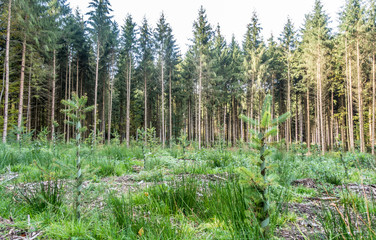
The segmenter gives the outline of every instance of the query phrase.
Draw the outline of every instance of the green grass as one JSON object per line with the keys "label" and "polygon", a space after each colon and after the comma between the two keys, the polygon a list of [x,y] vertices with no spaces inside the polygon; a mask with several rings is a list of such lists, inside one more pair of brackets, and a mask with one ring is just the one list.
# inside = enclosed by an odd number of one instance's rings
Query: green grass
{"label": "green grass", "polygon": [[[263,239],[257,219],[258,213],[257,203],[258,191],[251,179],[257,181],[258,167],[256,163],[258,156],[245,143],[243,148],[203,149],[199,151],[191,147],[187,148],[182,160],[182,148],[175,145],[171,148],[162,149],[156,145],[148,155],[144,166],[144,152],[141,144],[133,143],[130,148],[117,144],[97,146],[93,152],[88,145],[82,145],[82,158],[84,185],[82,200],[82,217],[79,221],[75,220],[73,212],[73,184],[75,176],[75,148],[73,144],[57,144],[55,148],[48,144],[33,142],[20,145],[0,145],[0,217],[6,219],[12,218],[16,228],[29,230],[28,215],[31,227],[43,231],[45,238],[56,239]],[[268,177],[271,219],[270,226],[273,233],[279,228],[288,227],[302,217],[296,213],[287,211],[286,204],[295,202],[304,203],[309,198],[319,198],[327,191],[339,198],[337,205],[340,211],[333,207],[323,207],[321,211],[321,223],[327,239],[376,239],[373,231],[376,227],[373,220],[369,226],[368,216],[375,220],[376,210],[375,199],[365,199],[363,195],[345,191],[337,191],[342,184],[353,183],[376,184],[375,161],[369,154],[332,152],[324,155],[317,153],[307,156],[303,147],[296,145],[290,153],[276,149],[268,160]],[[316,188],[290,185],[295,179],[312,178],[317,184]],[[355,221],[343,221],[341,215],[349,216],[355,212],[367,223],[361,226]],[[250,175],[246,178],[239,173],[240,168],[248,169]],[[3,180],[11,173],[19,176],[11,181]],[[33,183],[33,190],[21,186]],[[122,179],[131,179],[124,183]],[[50,184],[46,184],[46,180],[51,180]]]}

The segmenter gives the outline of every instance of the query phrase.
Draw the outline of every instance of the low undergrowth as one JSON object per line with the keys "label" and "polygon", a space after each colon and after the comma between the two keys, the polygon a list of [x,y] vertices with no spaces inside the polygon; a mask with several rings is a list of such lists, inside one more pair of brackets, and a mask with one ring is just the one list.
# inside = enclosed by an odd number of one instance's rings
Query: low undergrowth
{"label": "low undergrowth", "polygon": [[[58,239],[263,239],[257,219],[260,209],[256,206],[260,195],[257,186],[259,167],[255,164],[258,154],[247,147],[196,150],[189,143],[184,149],[177,144],[170,149],[161,149],[158,145],[150,149],[143,148],[142,144],[133,143],[130,148],[120,144],[98,145],[93,152],[89,145],[82,145],[82,166],[84,179],[82,198],[81,220],[77,221],[74,216],[73,195],[75,148],[72,144],[58,144],[54,147],[48,144],[0,145],[0,220],[9,219],[7,224],[0,223],[0,235],[11,228],[20,229],[24,232],[43,231],[43,238]],[[290,153],[275,149],[268,159],[268,196],[270,204],[270,227],[272,239],[282,239],[281,231],[291,231],[291,236],[304,236],[310,239],[313,235],[306,232],[304,226],[298,225],[311,220],[309,213],[300,213],[291,210],[291,206],[320,206],[316,215],[319,222],[318,235],[322,239],[375,239],[376,219],[376,187],[375,159],[371,156],[361,153],[330,152],[324,155],[317,153],[307,155],[304,147],[296,145]],[[241,169],[247,169],[248,175],[244,176]]]}

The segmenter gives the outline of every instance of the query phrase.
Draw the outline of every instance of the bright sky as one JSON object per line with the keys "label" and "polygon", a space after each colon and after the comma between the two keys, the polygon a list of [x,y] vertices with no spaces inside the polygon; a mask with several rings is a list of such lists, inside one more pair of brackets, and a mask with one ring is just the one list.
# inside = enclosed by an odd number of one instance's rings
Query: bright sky
{"label": "bright sky", "polygon": [[[148,19],[149,23],[154,27],[162,12],[163,11],[167,20],[172,27],[176,39],[182,52],[185,52],[193,35],[192,30],[193,22],[197,17],[200,6],[203,5],[206,11],[210,24],[215,28],[218,22],[220,24],[222,33],[226,37],[227,41],[231,41],[232,33],[240,45],[246,30],[246,26],[251,20],[252,12],[256,10],[262,29],[262,34],[264,39],[268,39],[272,32],[275,37],[279,37],[288,16],[291,18],[296,29],[300,28],[303,23],[305,14],[313,10],[314,0],[210,0],[131,0],[127,1],[123,0],[110,0],[113,10],[112,15],[121,27],[128,12],[132,15],[135,22],[140,25],[144,16]],[[338,25],[338,13],[345,3],[345,0],[322,0],[324,9],[329,16],[331,20],[330,26],[334,28]],[[86,13],[88,9],[89,0],[68,0],[73,9],[79,7],[82,13]]]}

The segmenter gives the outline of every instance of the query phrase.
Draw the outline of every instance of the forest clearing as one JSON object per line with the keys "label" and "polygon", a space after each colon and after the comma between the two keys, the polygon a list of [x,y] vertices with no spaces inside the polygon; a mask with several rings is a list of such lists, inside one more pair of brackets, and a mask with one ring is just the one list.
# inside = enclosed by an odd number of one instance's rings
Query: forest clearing
{"label": "forest clearing", "polygon": [[[184,50],[172,27],[177,19],[170,19],[163,11],[154,26],[145,16],[139,25],[130,14],[124,14],[122,23],[115,20],[110,0],[89,0],[84,14],[78,9],[72,10],[69,0],[0,0],[0,120],[2,141],[0,147],[0,239],[247,239],[376,239],[376,159],[375,155],[376,65],[376,0],[346,0],[338,10],[338,16],[332,20],[324,9],[326,1],[314,0],[312,10],[306,14],[301,25],[294,26],[292,18],[288,17],[281,33],[264,38],[258,12],[250,12],[241,42],[234,33],[230,39],[225,37],[219,24],[213,26],[203,5],[199,7],[197,19],[192,20],[188,44]],[[333,20],[338,24],[335,28],[330,25]]]}

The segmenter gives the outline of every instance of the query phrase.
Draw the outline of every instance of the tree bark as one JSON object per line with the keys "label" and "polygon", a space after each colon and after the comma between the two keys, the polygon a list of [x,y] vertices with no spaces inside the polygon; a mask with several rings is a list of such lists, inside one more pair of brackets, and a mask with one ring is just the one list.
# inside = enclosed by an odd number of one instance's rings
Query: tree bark
{"label": "tree bark", "polygon": [[[144,130],[146,134],[147,128],[147,109],[148,111],[147,104],[147,83],[146,72],[144,72]],[[145,133],[145,138],[144,140],[146,145],[147,141],[147,136]]]}
{"label": "tree bark", "polygon": [[31,56],[30,58],[30,66],[29,73],[28,90],[28,94],[27,111],[27,132],[29,133],[31,130],[31,85],[32,67]]}
{"label": "tree bark", "polygon": [[132,62],[131,57],[129,57],[129,61],[127,81],[127,101],[126,118],[126,141],[127,147],[129,147],[130,137],[130,132],[129,134],[130,128],[130,98],[131,92],[130,94],[131,86],[131,78]]}
{"label": "tree bark", "polygon": [[112,118],[112,106],[113,94],[114,76],[114,69],[113,71],[114,65],[114,56],[112,56],[111,66],[110,85],[110,94],[109,99],[108,116],[108,130],[107,141],[109,145],[111,142],[111,136]]}
{"label": "tree bark", "polygon": [[373,54],[372,59],[372,121],[371,142],[372,155],[376,154],[375,153],[375,106],[375,94],[376,88],[375,67],[375,54]]}
{"label": "tree bark", "polygon": [[2,143],[6,143],[7,138],[8,118],[8,108],[9,102],[8,104],[9,98],[9,50],[10,46],[11,16],[11,6],[12,0],[9,0],[8,9],[8,16],[7,29],[6,44],[5,65],[5,85],[4,106],[4,123],[3,130]]}
{"label": "tree bark", "polygon": [[169,73],[169,144],[171,148],[172,144],[171,146],[172,143],[172,80],[171,82],[172,75],[172,71],[170,68]]}
{"label": "tree bark", "polygon": [[[287,76],[287,111],[291,113],[291,82],[290,75],[290,62],[291,61],[287,60],[288,75]],[[287,151],[289,150],[289,145],[291,141],[291,118],[288,118],[286,122],[286,128],[285,139],[286,143]],[[290,51],[289,49],[288,58],[290,57]]]}
{"label": "tree bark", "polygon": [[164,110],[164,62],[162,58],[161,61],[161,113],[162,117],[161,124],[162,128],[161,130],[162,148],[166,147],[165,146],[165,127]]}
{"label": "tree bark", "polygon": [[51,140],[54,141],[55,133],[55,123],[54,125],[55,119],[55,103],[56,85],[56,51],[54,48],[53,53],[53,71],[52,88],[52,96],[51,113]]}
{"label": "tree bark", "polygon": [[364,132],[363,112],[363,108],[362,89],[361,68],[360,65],[360,53],[359,44],[359,40],[358,38],[356,43],[357,45],[357,75],[358,95],[358,107],[359,121],[360,147],[360,151],[363,152],[365,151]]}
{"label": "tree bark", "polygon": [[98,87],[99,71],[99,67],[100,49],[100,45],[99,36],[97,36],[97,47],[96,66],[95,80],[94,99],[94,113],[93,134],[93,143],[95,146],[96,142],[97,122],[97,93]]}
{"label": "tree bark", "polygon": [[354,150],[354,143],[353,124],[353,112],[352,103],[353,105],[352,96],[352,74],[351,67],[352,69],[351,62],[351,56],[349,57],[348,55],[347,38],[345,38],[345,53],[346,69],[346,73],[348,85],[348,96],[347,100],[348,104],[348,124],[349,130],[348,128],[349,136],[349,150],[352,151]]}
{"label": "tree bark", "polygon": [[309,84],[307,80],[307,107],[306,111],[307,117],[307,144],[308,154],[310,154],[311,137],[310,128],[310,101],[309,97],[310,93],[309,88]]}
{"label": "tree bark", "polygon": [[24,35],[22,51],[21,69],[20,84],[19,100],[18,113],[17,132],[17,141],[21,140],[20,139],[21,130],[23,119],[23,105],[24,85],[25,68],[26,50],[26,32]]}
{"label": "tree bark", "polygon": [[198,143],[199,151],[201,148],[201,111],[202,105],[201,101],[202,95],[201,91],[202,91],[202,58],[200,55],[199,70],[199,87],[198,91],[199,95],[198,104]]}

